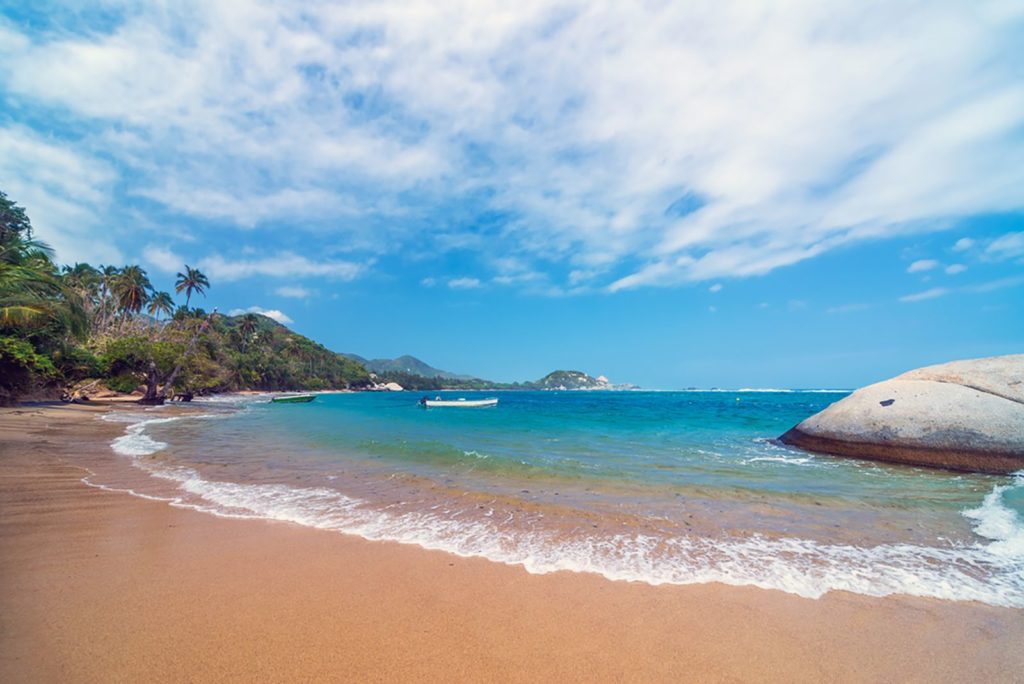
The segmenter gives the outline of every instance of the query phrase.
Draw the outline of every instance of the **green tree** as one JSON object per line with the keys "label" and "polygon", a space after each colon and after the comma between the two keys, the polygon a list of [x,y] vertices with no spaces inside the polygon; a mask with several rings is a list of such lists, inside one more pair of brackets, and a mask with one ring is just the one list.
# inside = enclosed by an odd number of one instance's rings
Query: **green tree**
{"label": "green tree", "polygon": [[190,300],[193,292],[197,292],[205,296],[205,289],[210,287],[209,281],[206,275],[202,273],[199,269],[190,267],[186,264],[184,273],[178,272],[175,287],[176,294],[180,294],[184,290],[186,294],[186,310],[189,306]]}
{"label": "green tree", "polygon": [[120,268],[110,265],[101,265],[99,270],[101,281],[101,285],[99,299],[99,311],[100,309],[99,321],[101,330],[106,330],[109,321],[109,317],[114,308],[111,298],[114,283],[120,272]]}
{"label": "green tree", "polygon": [[56,374],[56,370],[50,360],[38,353],[28,341],[8,336],[0,336],[0,405],[8,405],[16,403],[18,396],[30,390],[36,379],[50,379]]}
{"label": "green tree", "polygon": [[136,314],[140,312],[149,299],[149,294],[153,289],[145,270],[136,265],[125,266],[121,270],[113,284],[112,288],[120,309],[125,315]]}
{"label": "green tree", "polygon": [[147,313],[152,316],[157,317],[161,314],[164,316],[169,316],[174,313],[175,305],[173,299],[169,293],[161,291],[162,292],[156,292],[151,296],[148,304]]}
{"label": "green tree", "polygon": [[11,237],[18,236],[28,240],[32,239],[32,227],[24,209],[10,200],[4,192],[0,191],[0,243],[6,243]]}
{"label": "green tree", "polygon": [[83,339],[87,331],[87,319],[81,298],[71,288],[67,287],[58,275],[50,257],[53,252],[44,243],[25,237],[28,231],[10,232],[5,232],[0,247],[0,327],[6,329],[19,328],[36,330],[48,325],[54,335],[69,334]]}
{"label": "green tree", "polygon": [[100,294],[101,275],[97,269],[86,263],[77,263],[73,266],[66,265],[61,268],[61,277],[64,285],[74,291],[80,298],[87,314],[94,318],[96,308],[100,305],[99,292]]}

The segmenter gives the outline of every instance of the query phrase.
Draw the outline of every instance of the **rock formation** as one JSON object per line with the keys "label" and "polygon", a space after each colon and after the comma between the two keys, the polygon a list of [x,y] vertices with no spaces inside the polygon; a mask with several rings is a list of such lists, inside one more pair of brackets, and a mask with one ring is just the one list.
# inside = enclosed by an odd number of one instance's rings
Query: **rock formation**
{"label": "rock formation", "polygon": [[952,362],[918,369],[861,389],[802,422],[779,438],[784,443],[812,451],[877,460],[974,472],[1007,473],[1024,469],[1024,354]]}

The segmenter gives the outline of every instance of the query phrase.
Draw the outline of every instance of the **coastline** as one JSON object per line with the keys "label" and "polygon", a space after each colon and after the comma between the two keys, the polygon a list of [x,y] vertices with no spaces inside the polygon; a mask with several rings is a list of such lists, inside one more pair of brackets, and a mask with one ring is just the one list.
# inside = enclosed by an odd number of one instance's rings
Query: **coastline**
{"label": "coastline", "polygon": [[0,681],[145,679],[150,680],[354,679],[657,680],[920,681],[1009,680],[1024,670],[1024,610],[905,597],[875,598],[836,592],[814,601],[775,591],[719,585],[661,586],[609,581],[594,575],[563,572],[532,576],[522,569],[389,542],[378,542],[271,521],[229,520],[88,486],[81,481],[91,459],[110,458],[109,443],[125,426],[95,419],[110,406],[47,405],[0,409]]}

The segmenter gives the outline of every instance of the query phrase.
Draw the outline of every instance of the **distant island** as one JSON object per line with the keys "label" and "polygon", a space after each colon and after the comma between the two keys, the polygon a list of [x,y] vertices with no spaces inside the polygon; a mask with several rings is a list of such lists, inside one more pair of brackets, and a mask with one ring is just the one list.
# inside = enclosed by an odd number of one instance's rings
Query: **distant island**
{"label": "distant island", "polygon": [[556,370],[535,381],[503,383],[436,369],[415,357],[406,355],[393,360],[385,359],[366,360],[354,354],[344,354],[348,359],[360,360],[368,370],[377,387],[396,385],[406,390],[421,391],[431,391],[448,389],[461,390],[613,390],[636,389],[635,385],[613,385],[605,376],[593,377],[579,370]]}

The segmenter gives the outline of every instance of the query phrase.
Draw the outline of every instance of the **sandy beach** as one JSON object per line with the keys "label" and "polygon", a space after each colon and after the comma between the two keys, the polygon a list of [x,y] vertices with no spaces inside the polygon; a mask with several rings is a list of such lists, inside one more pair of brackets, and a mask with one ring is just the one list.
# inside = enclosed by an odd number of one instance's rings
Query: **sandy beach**
{"label": "sandy beach", "polygon": [[610,581],[588,574],[531,575],[520,568],[274,522],[225,519],[88,486],[80,480],[93,460],[110,458],[109,443],[125,426],[96,419],[111,406],[27,406],[0,411],[0,681],[438,681],[920,681],[1020,681],[1024,674],[1024,611],[909,597],[872,598],[835,592],[815,601],[775,591],[717,585],[658,586]]}

